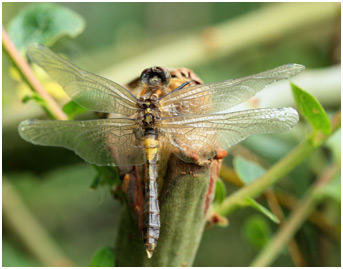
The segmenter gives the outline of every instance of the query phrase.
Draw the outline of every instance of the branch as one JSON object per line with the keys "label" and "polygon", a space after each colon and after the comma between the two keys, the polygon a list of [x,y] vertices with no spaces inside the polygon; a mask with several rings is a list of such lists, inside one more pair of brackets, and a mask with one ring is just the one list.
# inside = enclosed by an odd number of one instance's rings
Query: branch
{"label": "branch", "polygon": [[[273,190],[269,188],[264,194],[268,204],[272,212],[277,216],[280,221],[280,226],[281,224],[282,226],[285,221],[285,217],[283,213],[282,209],[279,203]],[[295,239],[291,239],[288,244],[288,250],[291,258],[293,262],[296,267],[302,267],[307,266],[305,260],[297,243]]]}
{"label": "branch", "polygon": [[[335,225],[329,221],[325,215],[325,214],[318,210],[313,211],[307,220],[319,228],[322,232],[326,234],[333,239],[339,242],[340,242],[341,238],[341,231],[340,226]],[[297,199],[289,194],[284,194],[280,192],[275,192],[276,196],[281,205],[289,209],[289,211],[293,211],[298,203]]]}
{"label": "branch", "polygon": [[72,266],[72,262],[65,256],[47,232],[41,225],[29,210],[21,199],[14,187],[10,183],[9,181],[3,178],[2,184],[3,196],[3,206],[2,204],[4,220],[9,222],[11,228],[19,237],[30,252],[41,262],[43,266]]}
{"label": "branch", "polygon": [[234,55],[239,51],[260,44],[271,42],[299,32],[318,25],[323,24],[335,16],[340,14],[340,3],[291,3],[274,3],[243,15],[236,18],[208,28],[201,32],[189,33],[173,40],[168,40],[168,43],[156,47],[119,63],[103,71],[101,75],[110,78],[117,78],[115,82],[123,82],[131,80],[135,74],[139,74],[146,67],[153,66],[157,63],[163,63],[163,66],[176,67],[181,66],[185,66],[189,68],[218,59]]}
{"label": "branch", "polygon": [[280,229],[269,244],[260,252],[251,265],[253,267],[265,267],[269,265],[273,262],[280,252],[285,244],[293,237],[295,233],[302,224],[320,201],[318,198],[317,191],[319,190],[332,180],[337,173],[340,169],[340,163],[334,163],[319,177],[312,187],[305,196],[298,204],[295,210],[291,214],[288,220],[282,225]]}
{"label": "branch", "polygon": [[2,28],[2,40],[3,46],[7,52],[9,56],[21,74],[23,78],[28,84],[32,90],[40,95],[44,100],[46,104],[42,107],[47,110],[48,114],[53,116],[56,119],[63,120],[67,120],[67,117],[56,102],[46,91],[40,82],[38,81],[33,72],[28,64],[23,58],[10,39],[6,32],[4,28]]}
{"label": "branch", "polygon": [[[329,222],[324,214],[318,210],[314,210],[309,217],[309,222],[315,225],[334,240],[339,241],[341,240],[341,234],[340,227]],[[267,167],[269,165],[263,161],[263,160],[248,149],[240,144],[238,144],[230,151],[232,155],[238,155],[243,157],[254,162],[262,164],[263,167]],[[221,166],[219,177],[224,180],[236,186],[242,187],[244,184],[232,168],[227,166],[223,163]],[[298,202],[296,198],[290,194],[274,190],[272,193],[276,196],[277,202],[284,207],[288,208],[290,212],[293,210]],[[271,204],[270,207],[274,214],[280,219],[282,219],[273,210]],[[267,195],[268,192],[264,193]],[[288,177],[283,177],[286,179]]]}
{"label": "branch", "polygon": [[336,131],[341,126],[341,113],[340,111],[331,119],[332,131],[330,135],[325,135],[321,133],[317,133],[315,136],[311,135],[303,142],[295,148],[286,156],[272,167],[263,175],[258,179],[252,183],[244,187],[225,199],[218,209],[217,212],[222,215],[227,215],[239,207],[246,197],[257,197],[274,184],[312,154],[312,152],[322,145],[328,137]]}

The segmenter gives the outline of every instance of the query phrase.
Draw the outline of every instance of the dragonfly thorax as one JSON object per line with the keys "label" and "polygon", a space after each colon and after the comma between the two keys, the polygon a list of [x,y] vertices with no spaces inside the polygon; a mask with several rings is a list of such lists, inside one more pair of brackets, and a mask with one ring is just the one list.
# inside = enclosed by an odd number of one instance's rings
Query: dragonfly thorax
{"label": "dragonfly thorax", "polygon": [[161,112],[159,108],[159,102],[156,95],[153,95],[149,97],[146,93],[145,95],[141,96],[138,101],[139,108],[138,113],[138,120],[140,124],[143,129],[156,129],[157,126],[161,118]]}

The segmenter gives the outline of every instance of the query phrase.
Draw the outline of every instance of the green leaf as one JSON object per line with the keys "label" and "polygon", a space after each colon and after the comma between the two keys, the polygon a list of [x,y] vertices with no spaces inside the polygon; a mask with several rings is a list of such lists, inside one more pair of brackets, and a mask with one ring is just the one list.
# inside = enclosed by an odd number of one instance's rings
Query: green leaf
{"label": "green leaf", "polygon": [[244,223],[243,230],[243,234],[244,236],[252,246],[256,249],[262,249],[270,241],[271,235],[272,233],[269,225],[265,218],[262,217],[258,215],[255,215],[251,217]]}
{"label": "green leaf", "polygon": [[107,247],[104,247],[99,250],[94,254],[90,263],[90,267],[114,267],[115,265],[115,260],[114,249],[111,247]]}
{"label": "green leaf", "polygon": [[66,35],[74,37],[81,33],[84,29],[85,23],[81,16],[69,9],[52,3],[37,3],[39,4],[34,4],[22,10],[10,23],[8,27],[8,34],[15,45],[19,50],[23,50],[29,43],[39,43],[50,46],[56,42],[60,38]]}
{"label": "green leaf", "polygon": [[35,101],[38,104],[44,107],[46,105],[46,101],[39,95],[38,94],[33,92],[31,95],[26,95],[22,98],[22,102],[25,103],[26,103],[31,100]]}
{"label": "green leaf", "polygon": [[261,166],[257,164],[247,160],[241,157],[238,156],[234,158],[233,162],[233,166],[235,171],[239,177],[244,183],[245,184],[249,184],[256,180],[258,178],[265,173],[265,169],[261,167]]}
{"label": "green leaf", "polygon": [[215,194],[214,202],[217,204],[221,204],[225,198],[227,193],[226,190],[225,184],[221,178],[218,178],[216,183]]}
{"label": "green leaf", "polygon": [[105,185],[111,186],[115,184],[121,184],[120,179],[118,171],[116,167],[99,166],[93,165],[92,166],[96,169],[97,173],[92,182],[90,187],[95,190],[98,186]]}
{"label": "green leaf", "polygon": [[69,119],[73,119],[76,115],[79,115],[84,113],[88,111],[87,109],[79,105],[75,102],[73,101],[71,101],[69,102],[63,106],[62,110],[67,114]]}
{"label": "green leaf", "polygon": [[325,134],[330,134],[331,130],[331,125],[330,120],[328,116],[322,106],[317,99],[308,93],[292,83],[291,84],[294,98],[300,112],[304,117],[312,126],[314,130],[323,132]]}
{"label": "green leaf", "polygon": [[255,200],[250,197],[246,197],[243,205],[248,206],[250,206],[254,208],[266,216],[271,220],[276,223],[279,223],[280,221],[272,212],[260,204],[255,201]]}

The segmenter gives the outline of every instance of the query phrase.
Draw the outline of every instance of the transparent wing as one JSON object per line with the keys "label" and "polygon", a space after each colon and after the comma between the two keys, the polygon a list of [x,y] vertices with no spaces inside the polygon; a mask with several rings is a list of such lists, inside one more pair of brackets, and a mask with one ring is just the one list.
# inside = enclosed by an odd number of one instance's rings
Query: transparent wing
{"label": "transparent wing", "polygon": [[57,55],[47,48],[39,44],[33,44],[28,47],[28,56],[42,68],[63,87],[67,94],[76,102],[80,105],[88,109],[95,111],[109,113],[115,113],[127,115],[131,115],[135,113],[137,109],[137,100],[128,90],[116,83],[104,78],[81,69]]}
{"label": "transparent wing", "polygon": [[207,160],[215,156],[218,150],[224,150],[232,146],[251,135],[267,133],[275,133],[289,131],[298,121],[299,117],[297,111],[292,108],[267,108],[261,109],[248,110],[230,113],[213,114],[209,115],[181,116],[162,119],[161,132],[164,136],[165,142],[172,152],[176,154],[181,159],[187,162],[199,162]]}
{"label": "transparent wing", "polygon": [[161,98],[160,103],[161,103],[162,117],[169,117],[181,115],[196,114],[205,114],[214,113],[226,110],[252,97],[268,85],[272,83],[283,79],[287,79],[296,75],[302,71],[305,67],[298,64],[287,64],[268,71],[245,77],[226,81],[186,87],[181,90],[172,92]]}
{"label": "transparent wing", "polygon": [[116,119],[93,120],[83,121],[65,121],[43,120],[26,120],[20,123],[19,128],[19,134],[25,140],[37,145],[50,146],[60,146],[74,151],[87,162],[101,166],[115,166],[136,165],[143,164],[145,160],[144,150],[139,139],[141,135],[133,120],[129,119],[121,119]]}

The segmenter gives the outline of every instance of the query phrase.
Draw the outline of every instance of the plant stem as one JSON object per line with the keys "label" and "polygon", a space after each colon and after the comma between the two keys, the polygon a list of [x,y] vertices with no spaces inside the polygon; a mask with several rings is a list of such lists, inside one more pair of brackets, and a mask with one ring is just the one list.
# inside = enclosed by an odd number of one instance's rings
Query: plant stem
{"label": "plant stem", "polygon": [[23,78],[28,84],[32,90],[40,95],[44,99],[46,104],[44,107],[47,111],[49,115],[52,115],[55,119],[62,120],[67,120],[68,118],[55,101],[46,91],[40,82],[38,81],[33,72],[28,64],[23,58],[10,39],[6,32],[4,28],[2,28],[2,40],[3,46],[7,52],[9,56],[21,74]]}
{"label": "plant stem", "polygon": [[263,249],[251,264],[252,267],[262,267],[269,266],[275,259],[282,249],[285,244],[293,237],[295,233],[309,215],[315,208],[319,201],[317,193],[321,188],[333,179],[336,174],[340,169],[340,164],[334,163],[325,171],[323,173],[318,179],[302,200],[298,204],[288,219],[281,227],[270,243]]}
{"label": "plant stem", "polygon": [[[221,215],[227,215],[239,207],[246,197],[256,197],[262,193],[274,184],[303,161],[315,150],[322,145],[325,141],[330,135],[325,135],[321,133],[318,133],[314,136],[310,136],[303,142],[294,148],[290,153],[277,163],[274,165],[264,174],[258,179],[252,183],[242,188],[230,196],[226,198],[220,206],[217,211]],[[332,118],[331,122],[332,130],[331,134],[335,132],[340,126],[341,122],[341,113],[340,111]]]}
{"label": "plant stem", "polygon": [[[312,212],[308,219],[309,221],[310,222],[319,228],[322,232],[326,234],[330,237],[338,242],[340,242],[341,238],[341,230],[339,226],[333,224],[326,218],[325,214],[318,210],[314,210],[316,211]],[[285,194],[278,192],[276,192],[276,196],[281,205],[287,208],[291,211],[295,208],[298,203],[297,199],[289,194]]]}
{"label": "plant stem", "polygon": [[[313,224],[317,226],[321,231],[329,236],[333,239],[337,241],[341,241],[341,230],[338,226],[331,223],[321,211],[315,210],[309,217],[309,221]],[[227,166],[223,163],[219,174],[220,178],[238,187],[242,187],[244,184],[238,177],[233,169]],[[288,193],[285,193],[278,191],[273,192],[281,206],[288,208],[291,212],[297,204],[297,198]],[[235,149],[230,152],[234,155],[236,154],[250,160],[250,159],[255,162],[262,163],[264,167],[266,167],[261,159],[242,145],[238,144]],[[280,219],[282,219],[273,210],[271,204],[270,207],[274,214]]]}
{"label": "plant stem", "polygon": [[[208,209],[213,197],[215,182],[219,168],[220,162],[214,160],[211,165],[201,166],[194,164],[183,162],[174,155],[171,155],[165,177],[163,177],[163,185],[159,196],[161,217],[161,227],[160,236],[156,250],[151,259],[148,259],[145,251],[142,237],[139,228],[139,222],[132,212],[132,208],[138,208],[138,204],[131,206],[126,202],[122,212],[119,228],[118,235],[115,246],[116,266],[192,266],[203,232],[206,222],[209,210]],[[128,197],[131,195],[126,193]]]}
{"label": "plant stem", "polygon": [[[281,207],[279,203],[273,190],[269,188],[264,194],[265,196],[270,209],[276,215],[280,221],[281,226],[284,222],[285,218]],[[300,267],[302,267],[307,266],[305,260],[297,243],[295,239],[291,239],[288,244],[288,250],[291,258],[295,266]]]}
{"label": "plant stem", "polygon": [[101,75],[110,78],[116,77],[116,82],[124,82],[132,79],[133,74],[138,74],[148,66],[152,66],[159,62],[163,62],[165,66],[175,67],[180,66],[194,67],[194,66],[225,57],[231,56],[244,49],[259,44],[263,44],[277,40],[309,28],[317,25],[324,24],[335,16],[340,14],[340,7],[339,3],[274,3],[256,10],[234,19],[226,21],[220,24],[209,27],[202,32],[193,32],[171,40],[164,44],[147,51],[113,66],[104,71]]}
{"label": "plant stem", "polygon": [[35,217],[29,210],[21,199],[14,187],[10,183],[9,181],[3,178],[2,184],[3,196],[3,206],[2,204],[4,220],[10,224],[10,228],[16,233],[30,252],[41,262],[43,266],[72,266],[72,262],[66,257],[52,239],[45,229],[41,225]]}

